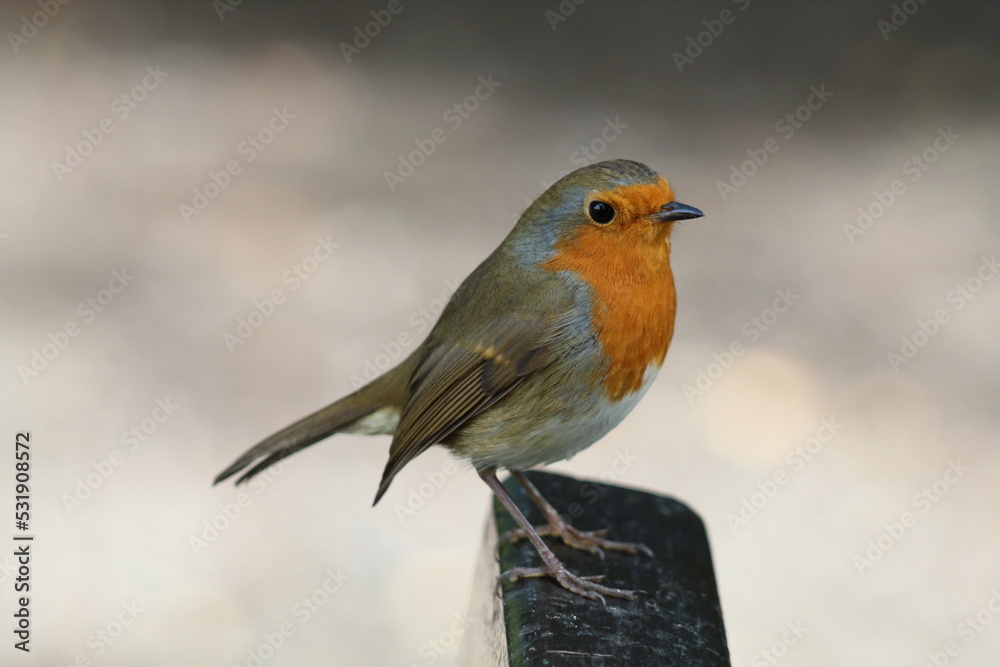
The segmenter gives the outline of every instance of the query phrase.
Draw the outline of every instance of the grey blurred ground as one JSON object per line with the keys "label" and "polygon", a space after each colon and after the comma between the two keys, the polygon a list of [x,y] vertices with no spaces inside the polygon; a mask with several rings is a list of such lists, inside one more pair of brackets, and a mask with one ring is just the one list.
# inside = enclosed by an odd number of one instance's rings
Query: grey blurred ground
{"label": "grey blurred ground", "polygon": [[[600,156],[640,159],[666,174],[683,200],[708,214],[676,231],[674,264],[681,300],[675,341],[660,379],[628,420],[599,444],[555,469],[676,495],[702,513],[711,534],[734,665],[922,665],[950,650],[949,665],[987,665],[1000,653],[1000,555],[997,421],[1000,282],[982,262],[998,253],[998,12],[994,4],[926,2],[885,40],[877,22],[892,18],[887,3],[584,3],[552,29],[557,3],[410,3],[349,63],[339,47],[387,4],[244,3],[223,14],[205,2],[69,3],[22,42],[38,3],[0,5],[0,114],[3,439],[27,428],[33,434],[34,634],[30,657],[2,646],[2,664],[69,665],[80,656],[96,665],[247,665],[263,645],[266,665],[454,665],[489,495],[479,480],[434,449],[408,467],[376,510],[370,506],[389,440],[342,436],[299,455],[265,485],[250,488],[234,520],[238,491],[209,481],[239,453],[272,431],[347,392],[366,369],[407,353],[448,291],[494,247],[526,204],[616,123]],[[383,175],[439,127],[448,139],[392,192]],[[276,288],[286,299],[231,353],[223,336]],[[772,136],[780,148],[724,202],[717,185]],[[232,159],[240,171],[188,225],[181,210]],[[681,72],[673,59],[726,8],[733,21]],[[442,114],[491,76],[501,85],[455,128]],[[775,125],[823,86],[834,94],[789,138]],[[902,194],[859,236],[844,230],[898,178]],[[19,373],[70,321],[80,329],[36,377]],[[240,144],[266,127],[276,112],[295,116],[250,163]],[[338,245],[300,286],[284,274],[313,254],[319,238]],[[950,130],[954,140],[925,172],[906,164]],[[102,139],[68,174],[54,168],[88,133]],[[121,270],[135,278],[99,313],[89,305]],[[826,419],[836,433],[807,461],[798,454]],[[11,626],[11,557],[2,560],[3,615]],[[3,517],[12,509],[12,457],[3,456]],[[905,338],[924,344],[907,364],[889,363]],[[767,313],[779,289],[797,297],[784,314]],[[703,372],[716,376],[699,396],[684,392]],[[744,526],[733,521],[744,501],[761,505]],[[149,67],[167,73],[151,90],[139,91]],[[132,427],[152,431],[143,442],[122,436]],[[161,424],[156,400],[177,405]],[[735,342],[745,351],[731,360],[723,354]]]}

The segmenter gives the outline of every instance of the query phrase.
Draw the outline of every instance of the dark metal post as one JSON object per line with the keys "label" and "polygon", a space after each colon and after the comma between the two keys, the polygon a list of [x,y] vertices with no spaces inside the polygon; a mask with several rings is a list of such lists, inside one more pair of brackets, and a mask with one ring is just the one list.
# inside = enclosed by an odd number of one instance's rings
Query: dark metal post
{"label": "dark metal post", "polygon": [[[497,536],[516,526],[503,507],[495,502],[476,576],[467,632],[459,665],[529,667],[572,665],[651,667],[727,667],[731,665],[707,537],[702,521],[691,509],[676,500],[636,490],[533,471],[528,476],[546,498],[580,530],[610,528],[609,539],[644,543],[654,551],[654,557],[607,552],[605,559],[550,541],[562,561],[578,575],[605,575],[602,584],[645,592],[635,601],[608,598],[607,606],[567,592],[548,577],[496,584],[499,572],[515,567],[539,565],[539,559],[528,542],[501,543],[497,555]],[[504,483],[531,522],[538,524],[544,520],[519,485],[510,478]]]}

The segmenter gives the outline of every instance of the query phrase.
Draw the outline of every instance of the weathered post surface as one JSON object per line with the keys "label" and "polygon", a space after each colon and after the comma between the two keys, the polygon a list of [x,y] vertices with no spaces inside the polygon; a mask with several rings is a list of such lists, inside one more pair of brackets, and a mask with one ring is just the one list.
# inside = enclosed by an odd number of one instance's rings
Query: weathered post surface
{"label": "weathered post surface", "polygon": [[[604,558],[548,540],[555,552],[572,571],[580,575],[604,575],[604,585],[645,592],[634,601],[607,597],[607,605],[572,594],[547,577],[499,583],[498,573],[516,567],[541,565],[538,557],[526,539],[516,543],[502,541],[497,552],[498,535],[517,527],[504,508],[495,500],[474,584],[468,627],[458,663],[467,667],[494,666],[530,667],[576,665],[648,667],[731,667],[707,536],[701,519],[687,506],[674,499],[645,492],[547,473],[529,472],[529,477],[543,495],[580,530],[610,529],[608,539],[642,543],[653,549],[654,556],[607,552]],[[530,521],[537,525],[544,520],[517,482],[509,478],[505,484]]]}

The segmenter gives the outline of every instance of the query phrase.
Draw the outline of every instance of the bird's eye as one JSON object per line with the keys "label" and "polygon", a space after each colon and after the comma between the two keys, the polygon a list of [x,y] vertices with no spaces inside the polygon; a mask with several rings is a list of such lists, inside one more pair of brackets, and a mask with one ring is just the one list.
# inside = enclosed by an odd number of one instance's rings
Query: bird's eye
{"label": "bird's eye", "polygon": [[601,224],[607,224],[615,217],[615,209],[608,203],[601,201],[592,201],[589,206],[589,214],[592,220]]}

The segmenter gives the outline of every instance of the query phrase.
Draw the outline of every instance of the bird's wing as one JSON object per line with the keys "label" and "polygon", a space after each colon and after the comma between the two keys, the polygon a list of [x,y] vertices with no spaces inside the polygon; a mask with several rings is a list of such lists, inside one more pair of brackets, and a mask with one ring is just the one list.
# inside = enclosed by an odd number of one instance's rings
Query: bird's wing
{"label": "bird's wing", "polygon": [[502,398],[519,384],[528,374],[546,364],[551,356],[550,326],[538,318],[517,318],[508,316],[497,319],[466,343],[443,341],[431,345],[423,359],[416,367],[410,381],[411,397],[404,408],[391,445],[389,458],[375,500],[376,504],[396,474],[411,460],[433,444],[440,442],[469,420]]}

